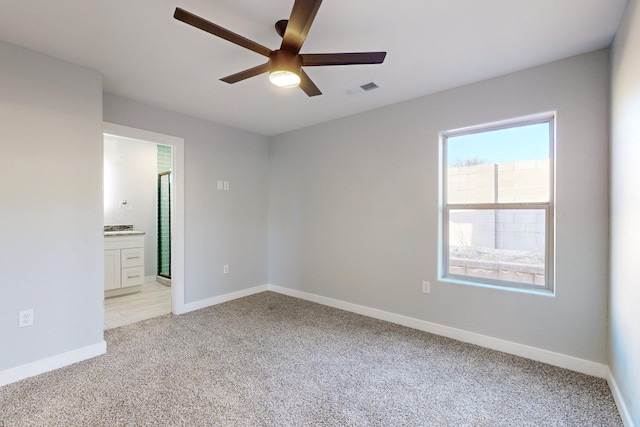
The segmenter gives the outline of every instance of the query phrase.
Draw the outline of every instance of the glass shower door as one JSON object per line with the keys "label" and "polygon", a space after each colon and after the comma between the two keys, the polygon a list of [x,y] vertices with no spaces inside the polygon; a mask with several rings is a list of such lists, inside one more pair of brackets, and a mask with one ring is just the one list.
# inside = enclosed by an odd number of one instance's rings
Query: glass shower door
{"label": "glass shower door", "polygon": [[158,240],[157,245],[158,249],[157,254],[157,275],[169,279],[171,278],[171,171],[158,173],[158,195],[157,199],[158,203],[157,216],[158,214],[157,227],[157,236]]}

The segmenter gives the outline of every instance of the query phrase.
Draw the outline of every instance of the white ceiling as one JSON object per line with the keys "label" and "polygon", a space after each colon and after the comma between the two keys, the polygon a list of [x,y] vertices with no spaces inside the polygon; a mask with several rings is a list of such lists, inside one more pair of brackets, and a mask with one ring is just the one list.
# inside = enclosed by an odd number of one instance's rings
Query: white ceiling
{"label": "white ceiling", "polygon": [[[384,50],[388,52],[384,64],[306,68],[307,73],[324,94],[310,99],[299,89],[279,89],[270,84],[265,74],[231,85],[221,82],[219,78],[266,62],[264,57],[173,19],[174,7],[180,7],[272,49],[279,48],[280,40],[273,27],[276,20],[289,18],[294,0],[0,0],[0,40],[22,46],[100,71],[104,76],[105,91],[153,105],[265,135],[272,135],[391,104],[608,46],[611,42],[627,0],[407,0],[385,1],[359,0],[324,0],[301,52],[316,53]],[[348,90],[372,81],[378,82],[380,89],[350,96]]]}

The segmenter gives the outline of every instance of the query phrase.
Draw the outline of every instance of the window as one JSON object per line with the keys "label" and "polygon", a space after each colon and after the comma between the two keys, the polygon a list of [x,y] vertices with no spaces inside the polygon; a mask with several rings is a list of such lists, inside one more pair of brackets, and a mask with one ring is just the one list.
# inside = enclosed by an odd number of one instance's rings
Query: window
{"label": "window", "polygon": [[547,115],[542,117],[530,118],[504,124],[447,132],[442,135],[443,152],[442,271],[444,279],[506,287],[553,291],[553,225],[554,117]]}

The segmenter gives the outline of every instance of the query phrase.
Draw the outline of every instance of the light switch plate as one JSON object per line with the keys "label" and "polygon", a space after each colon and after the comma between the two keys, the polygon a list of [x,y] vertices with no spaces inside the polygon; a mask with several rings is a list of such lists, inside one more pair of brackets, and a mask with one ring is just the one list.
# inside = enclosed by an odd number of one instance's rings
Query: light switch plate
{"label": "light switch plate", "polygon": [[24,310],[19,312],[19,321],[18,326],[21,327],[25,327],[32,326],[34,323],[34,310],[32,309],[27,309],[29,310]]}

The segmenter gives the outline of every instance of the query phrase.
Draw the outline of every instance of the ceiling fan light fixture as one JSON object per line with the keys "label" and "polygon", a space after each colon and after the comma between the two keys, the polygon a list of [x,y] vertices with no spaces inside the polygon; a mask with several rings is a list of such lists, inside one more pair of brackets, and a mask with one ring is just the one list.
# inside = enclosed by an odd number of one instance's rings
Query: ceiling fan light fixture
{"label": "ceiling fan light fixture", "polygon": [[270,53],[269,58],[269,80],[275,85],[281,87],[298,87],[301,81],[301,70],[302,62],[300,58],[297,54],[283,50],[277,50]]}
{"label": "ceiling fan light fixture", "polygon": [[271,83],[277,86],[287,88],[296,87],[300,85],[301,79],[298,73],[288,70],[272,70],[269,75],[269,79]]}

